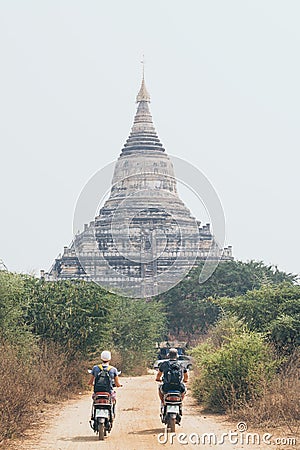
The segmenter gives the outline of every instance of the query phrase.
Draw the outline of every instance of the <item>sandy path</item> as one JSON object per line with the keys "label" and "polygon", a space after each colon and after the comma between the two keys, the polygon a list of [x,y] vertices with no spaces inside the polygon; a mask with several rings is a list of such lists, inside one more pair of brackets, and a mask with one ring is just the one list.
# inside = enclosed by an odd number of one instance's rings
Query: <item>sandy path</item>
{"label": "sandy path", "polygon": [[[118,389],[117,415],[112,432],[104,441],[98,441],[97,437],[93,432],[88,423],[91,405],[91,395],[85,395],[79,400],[75,400],[62,407],[61,411],[49,421],[49,425],[43,427],[42,435],[36,435],[35,440],[28,441],[16,447],[21,450],[90,450],[101,447],[107,450],[150,450],[168,448],[176,449],[193,448],[202,448],[209,449],[214,448],[235,450],[244,449],[272,449],[280,448],[272,442],[272,445],[257,445],[241,443],[235,444],[229,443],[227,437],[224,444],[220,443],[222,433],[227,433],[235,428],[225,423],[223,418],[212,416],[203,416],[191,397],[187,396],[184,403],[184,413],[182,421],[182,426],[178,428],[177,434],[172,445],[169,440],[166,446],[158,442],[158,434],[165,432],[165,427],[161,424],[159,416],[159,403],[157,395],[157,385],[154,381],[154,374],[141,377],[133,378],[122,378],[123,388]],[[217,444],[207,442],[194,444],[190,443],[183,445],[178,442],[178,433],[185,433],[189,436],[184,440],[188,442],[190,433],[196,433],[201,436],[205,433],[216,433]],[[281,448],[296,448],[285,445]],[[240,439],[241,433],[237,433]],[[162,435],[161,440],[165,440]]]}

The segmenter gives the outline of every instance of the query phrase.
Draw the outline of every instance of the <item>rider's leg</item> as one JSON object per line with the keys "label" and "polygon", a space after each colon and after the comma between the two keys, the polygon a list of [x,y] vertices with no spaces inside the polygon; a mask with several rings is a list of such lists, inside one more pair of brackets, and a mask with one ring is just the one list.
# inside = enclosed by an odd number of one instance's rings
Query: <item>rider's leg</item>
{"label": "rider's leg", "polygon": [[92,401],[91,412],[91,419],[93,420],[94,419],[93,414],[94,416],[94,405]]}
{"label": "rider's leg", "polygon": [[161,417],[163,417],[164,411],[164,394],[163,390],[162,385],[160,385],[158,390],[160,401],[160,413]]}
{"label": "rider's leg", "polygon": [[185,386],[184,383],[181,383],[181,392],[182,400],[183,400],[187,391]]}
{"label": "rider's leg", "polygon": [[111,392],[112,408],[113,418],[115,418],[115,414],[116,402],[116,392],[114,391]]}
{"label": "rider's leg", "polygon": [[160,386],[158,390],[160,400],[163,405],[164,398],[164,394],[162,388],[162,386]]}
{"label": "rider's leg", "polygon": [[95,428],[94,413],[94,405],[92,401],[91,412],[91,420],[89,422],[92,429],[95,430],[95,429],[94,426]]}

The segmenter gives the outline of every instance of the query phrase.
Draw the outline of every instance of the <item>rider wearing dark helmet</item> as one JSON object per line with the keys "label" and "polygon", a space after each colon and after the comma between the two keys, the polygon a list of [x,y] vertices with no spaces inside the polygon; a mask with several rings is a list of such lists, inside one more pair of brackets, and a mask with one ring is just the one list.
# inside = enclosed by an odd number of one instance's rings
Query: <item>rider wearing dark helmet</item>
{"label": "rider wearing dark helmet", "polygon": [[175,364],[180,366],[181,374],[181,379],[177,387],[176,385],[176,390],[179,390],[182,394],[182,399],[186,392],[186,388],[184,383],[188,382],[188,371],[186,368],[182,368],[179,363],[177,359],[178,357],[178,353],[176,348],[170,348],[169,353],[169,361],[164,361],[159,364],[158,372],[156,377],[156,381],[159,382],[163,381],[159,388],[159,396],[162,403],[164,394],[171,390],[175,388],[169,384],[166,378],[166,374],[172,365]]}

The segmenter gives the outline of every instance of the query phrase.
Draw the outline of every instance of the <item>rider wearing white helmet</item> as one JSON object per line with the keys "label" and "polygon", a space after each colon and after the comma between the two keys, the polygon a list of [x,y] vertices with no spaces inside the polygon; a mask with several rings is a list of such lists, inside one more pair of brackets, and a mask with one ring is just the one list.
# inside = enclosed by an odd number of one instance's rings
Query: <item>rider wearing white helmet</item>
{"label": "rider wearing white helmet", "polygon": [[94,366],[91,372],[91,378],[89,381],[89,385],[93,385],[95,379],[98,374],[103,370],[107,370],[109,374],[109,376],[111,380],[111,387],[110,392],[113,396],[114,392],[113,387],[113,383],[116,387],[123,387],[120,383],[118,375],[118,371],[114,366],[110,366],[111,354],[111,352],[107,350],[103,350],[100,357],[101,358],[102,364]]}
{"label": "rider wearing white helmet", "polygon": [[[110,365],[111,356],[111,352],[107,350],[103,351],[100,356],[102,363],[94,366],[91,372],[91,377],[88,384],[94,386],[94,392],[97,388],[98,390],[96,377],[98,378],[101,376],[100,373],[103,373],[103,371],[108,372],[109,378],[105,391],[110,393],[112,401],[113,407],[113,418],[115,415],[116,393],[114,390],[114,386],[119,387],[123,387],[120,383],[118,375],[118,371],[115,367]],[[94,420],[93,415],[93,409],[92,407],[91,420]],[[93,394],[92,399],[96,395],[96,391]],[[95,386],[94,382],[96,383]],[[96,376],[99,375],[99,377]],[[110,384],[109,382],[110,379]]]}

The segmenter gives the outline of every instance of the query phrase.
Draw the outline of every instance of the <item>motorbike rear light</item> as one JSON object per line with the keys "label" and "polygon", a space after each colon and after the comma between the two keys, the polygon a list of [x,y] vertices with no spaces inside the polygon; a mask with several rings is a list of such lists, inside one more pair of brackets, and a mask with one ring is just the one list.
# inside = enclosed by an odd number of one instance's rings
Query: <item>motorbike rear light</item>
{"label": "motorbike rear light", "polygon": [[95,399],[94,400],[94,404],[110,404],[110,401],[108,399],[104,398],[97,398]]}
{"label": "motorbike rear light", "polygon": [[165,399],[166,402],[181,402],[181,400],[182,400],[180,396],[166,396]]}

